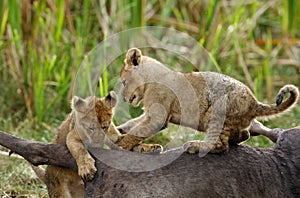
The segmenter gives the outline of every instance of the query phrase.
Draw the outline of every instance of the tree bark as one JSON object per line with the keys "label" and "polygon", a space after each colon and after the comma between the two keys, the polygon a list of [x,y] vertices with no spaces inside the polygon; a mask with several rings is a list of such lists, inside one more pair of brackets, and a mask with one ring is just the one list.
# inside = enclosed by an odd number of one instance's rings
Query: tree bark
{"label": "tree bark", "polygon": [[[157,158],[163,158],[171,153],[157,155],[141,154],[124,151],[107,150],[95,147],[89,147],[89,150],[96,160],[97,172],[94,179],[90,181],[85,181],[85,196],[88,197],[300,197],[300,127],[298,127],[281,132],[276,144],[273,148],[263,149],[243,145],[231,146],[229,153],[217,154],[209,154],[201,158],[196,155],[187,154],[185,153],[169,164],[160,168],[154,170],[142,172],[130,172],[111,167],[107,165],[109,160],[116,160],[125,167],[134,165],[138,166],[147,158],[155,159],[153,163],[161,162]],[[48,144],[37,142],[29,141],[14,137],[0,131],[0,144],[23,157],[30,162],[36,165],[44,164],[59,165],[70,168],[77,172],[77,167],[75,161],[70,154],[65,146],[54,144]],[[149,161],[149,166],[156,166]]]}
{"label": "tree bark", "polygon": [[15,137],[0,130],[0,145],[7,148],[11,150],[10,153],[15,153],[21,156],[35,166],[47,164],[48,165],[55,165],[70,168],[77,171],[77,165],[75,160],[70,153],[66,146],[58,144],[50,144],[39,142],[26,140],[24,139]]}

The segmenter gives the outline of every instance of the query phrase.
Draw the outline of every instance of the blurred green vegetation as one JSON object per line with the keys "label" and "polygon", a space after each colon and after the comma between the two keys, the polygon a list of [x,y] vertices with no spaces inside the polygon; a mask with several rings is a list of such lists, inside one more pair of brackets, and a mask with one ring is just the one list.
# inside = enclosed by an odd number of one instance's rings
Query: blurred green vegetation
{"label": "blurred green vegetation", "polygon": [[[86,54],[105,38],[128,28],[144,26],[162,26],[171,27],[189,34],[207,49],[220,67],[221,72],[229,75],[243,82],[251,88],[259,100],[263,102],[274,103],[275,97],[281,86],[289,83],[300,87],[299,75],[300,71],[300,15],[296,13],[300,5],[300,0],[271,0],[267,1],[259,0],[242,1],[236,0],[218,0],[214,1],[204,0],[183,0],[179,1],[141,0],[40,0],[0,0],[0,122],[1,130],[6,131],[23,138],[49,142],[53,138],[55,130],[70,110],[69,104],[72,94],[72,85],[81,62]],[[299,125],[300,115],[300,109],[299,105],[288,113],[263,123],[270,127],[290,128]],[[113,69],[103,73],[98,92],[103,95],[109,90],[113,89],[116,82],[109,77],[118,75],[118,69]],[[246,143],[255,146],[267,147],[273,145],[264,137],[254,137]],[[165,144],[171,136],[172,127],[166,130],[152,139]],[[16,166],[11,166],[14,170],[25,165],[16,161]],[[1,171],[1,178],[11,178],[5,174]],[[1,184],[0,189],[8,189],[7,185]],[[188,71],[192,68],[183,67],[179,70]],[[131,114],[136,114],[137,110],[130,109]],[[5,161],[10,159],[0,160],[1,165]]]}

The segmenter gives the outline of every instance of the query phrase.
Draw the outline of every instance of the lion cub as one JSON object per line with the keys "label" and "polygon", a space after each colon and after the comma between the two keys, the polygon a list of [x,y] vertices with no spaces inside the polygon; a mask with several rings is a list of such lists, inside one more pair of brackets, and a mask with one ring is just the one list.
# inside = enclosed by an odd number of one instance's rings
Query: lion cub
{"label": "lion cub", "polygon": [[[78,169],[78,173],[66,168],[52,165],[48,165],[44,174],[37,166],[34,169],[38,176],[47,185],[49,197],[54,198],[63,197],[67,198],[76,197],[84,197],[84,186],[81,178],[88,179],[92,179],[96,171],[95,162],[86,149],[82,141],[88,141],[93,136],[103,140],[104,136],[104,131],[107,131],[112,118],[112,108],[116,105],[116,100],[114,100],[114,94],[112,91],[109,95],[102,99],[92,96],[88,97],[84,99],[74,96],[72,100],[72,111],[58,129],[56,137],[53,142],[56,143],[66,145],[77,163]],[[99,110],[101,110],[96,117],[96,110]]]}
{"label": "lion cub", "polygon": [[[190,153],[200,152],[205,153],[209,151],[213,153],[218,153],[229,149],[229,142],[234,142],[238,143],[244,141],[249,138],[249,133],[247,129],[255,118],[259,116],[269,116],[278,114],[290,108],[297,102],[299,95],[298,88],[292,85],[287,85],[280,89],[276,99],[276,104],[269,105],[258,102],[248,87],[242,83],[228,76],[222,74],[211,72],[198,72],[186,73],[176,72],[171,70],[155,59],[142,55],[141,51],[136,48],[128,49],[120,75],[122,99],[132,105],[138,105],[142,100],[144,104],[144,114],[139,117],[129,121],[117,128],[124,133],[129,133],[117,145],[129,149],[136,145],[142,140],[151,136],[167,126],[169,122],[179,125],[190,127],[199,131],[207,132],[207,141],[202,141],[194,140],[185,144],[184,148]],[[285,93],[290,93],[290,97],[283,101]]]}
{"label": "lion cub", "polygon": [[[113,143],[121,140],[123,136],[116,128],[112,121],[113,113],[113,109],[116,105],[117,101],[117,96],[112,90],[106,97],[102,98],[91,96],[84,99],[74,96],[72,100],[72,111],[58,129],[56,137],[53,142],[56,143],[66,145],[77,163],[78,169],[78,173],[66,168],[52,165],[47,166],[46,171],[38,167],[32,166],[33,169],[39,178],[47,185],[48,193],[51,198],[57,198],[62,197],[69,198],[84,197],[84,187],[82,178],[89,180],[92,179],[96,171],[95,162],[86,149],[83,143],[95,143],[106,144],[114,149],[118,148]],[[133,148],[134,151],[141,152],[150,152],[159,150],[163,150],[161,146],[157,144],[139,144]]]}

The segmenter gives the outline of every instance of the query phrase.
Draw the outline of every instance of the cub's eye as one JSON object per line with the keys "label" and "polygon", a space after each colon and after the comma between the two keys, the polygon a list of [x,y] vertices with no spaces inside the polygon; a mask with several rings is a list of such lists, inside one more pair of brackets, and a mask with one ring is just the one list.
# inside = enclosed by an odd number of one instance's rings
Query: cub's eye
{"label": "cub's eye", "polygon": [[95,132],[95,127],[88,127],[88,128],[91,133]]}
{"label": "cub's eye", "polygon": [[126,80],[122,80],[122,84],[125,88],[126,84]]}

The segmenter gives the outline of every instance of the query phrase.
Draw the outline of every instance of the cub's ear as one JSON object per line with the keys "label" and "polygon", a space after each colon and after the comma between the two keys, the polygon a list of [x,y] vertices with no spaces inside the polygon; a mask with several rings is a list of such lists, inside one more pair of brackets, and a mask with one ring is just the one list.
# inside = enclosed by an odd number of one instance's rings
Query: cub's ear
{"label": "cub's ear", "polygon": [[84,112],[86,108],[86,104],[85,100],[77,96],[74,96],[72,99],[71,106],[72,110],[78,111],[79,112]]}
{"label": "cub's ear", "polygon": [[132,48],[127,51],[126,56],[125,62],[127,65],[128,66],[137,66],[139,65],[141,61],[142,55],[141,51],[137,48]]}
{"label": "cub's ear", "polygon": [[105,100],[105,104],[106,108],[112,108],[116,106],[117,102],[117,97],[114,91],[110,91],[108,95],[106,96],[104,102]]}

